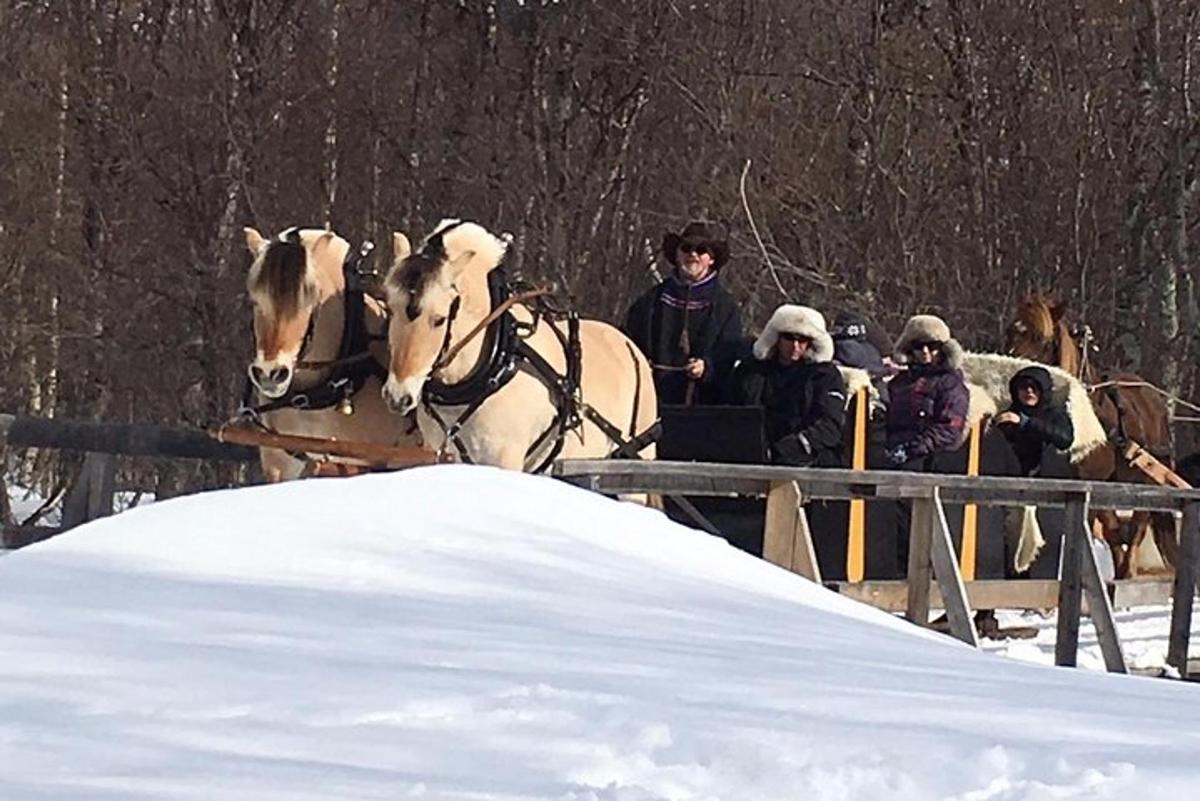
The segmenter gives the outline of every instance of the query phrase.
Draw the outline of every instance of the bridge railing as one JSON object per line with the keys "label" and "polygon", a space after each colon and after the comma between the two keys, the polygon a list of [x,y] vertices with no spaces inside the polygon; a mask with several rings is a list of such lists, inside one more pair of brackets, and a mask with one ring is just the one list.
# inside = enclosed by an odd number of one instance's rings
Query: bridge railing
{"label": "bridge railing", "polygon": [[816,500],[903,500],[910,503],[910,535],[904,608],[909,621],[928,626],[932,594],[939,594],[953,635],[977,647],[968,588],[986,584],[976,603],[983,608],[1030,605],[1028,588],[1046,585],[1027,581],[964,582],[956,557],[943,503],[1065,508],[1061,573],[1056,583],[1057,626],[1055,664],[1075,666],[1085,597],[1108,671],[1127,672],[1106,586],[1090,542],[1089,508],[1182,512],[1179,561],[1172,586],[1172,611],[1168,663],[1186,675],[1193,600],[1197,587],[1197,562],[1200,557],[1200,491],[1143,485],[1066,480],[932,474],[872,470],[816,469],[779,466],[624,460],[562,460],[553,467],[557,478],[606,494],[635,493],[693,496],[766,496],[763,558],[820,582],[820,578],[804,504]]}

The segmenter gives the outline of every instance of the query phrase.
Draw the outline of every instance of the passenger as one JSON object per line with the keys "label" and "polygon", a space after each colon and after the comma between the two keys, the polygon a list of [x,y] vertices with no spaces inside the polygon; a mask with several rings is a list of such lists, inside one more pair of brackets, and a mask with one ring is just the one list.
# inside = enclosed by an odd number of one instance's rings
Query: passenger
{"label": "passenger", "polygon": [[845,388],[841,374],[831,362],[834,347],[822,315],[812,308],[796,305],[784,305],[777,308],[753,346],[753,358],[740,361],[731,378],[730,401],[739,405],[761,405],[764,410],[770,461],[775,464],[827,467],[844,466],[844,427],[846,412]]}
{"label": "passenger", "polygon": [[663,255],[674,269],[670,275],[635,301],[627,312],[624,330],[651,362],[660,404],[718,403],[742,338],[742,323],[737,306],[719,282],[720,271],[729,259],[729,246],[707,223],[691,222],[681,232],[666,234],[662,246]]}
{"label": "passenger", "polygon": [[843,311],[838,313],[830,330],[834,344],[834,361],[843,366],[866,370],[874,383],[885,376],[884,356],[868,338],[868,325],[864,316],[851,312]]}
{"label": "passenger", "polygon": [[1049,371],[1039,366],[1029,366],[1018,371],[1011,380],[1009,386],[1012,403],[1011,408],[996,416],[994,421],[1009,441],[1020,463],[1022,474],[1029,477],[1041,475],[1048,463],[1061,462],[1074,439],[1073,423],[1065,407],[1054,402],[1052,396],[1052,380]]}
{"label": "passenger", "polygon": [[945,322],[933,315],[918,315],[909,319],[896,345],[896,361],[909,367],[890,381],[887,417],[887,439],[886,462],[892,469],[928,471],[935,454],[956,450],[961,444],[969,405],[969,394],[961,370],[962,348],[953,338]]}

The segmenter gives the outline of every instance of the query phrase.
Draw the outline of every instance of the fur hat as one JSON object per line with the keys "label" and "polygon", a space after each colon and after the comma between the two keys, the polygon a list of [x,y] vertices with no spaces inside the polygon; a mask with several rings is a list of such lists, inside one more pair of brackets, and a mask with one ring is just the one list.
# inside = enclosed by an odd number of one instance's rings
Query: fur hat
{"label": "fur hat", "polygon": [[938,342],[942,344],[942,353],[946,364],[953,369],[961,368],[963,357],[963,349],[951,335],[950,329],[944,321],[933,315],[915,315],[908,320],[896,344],[893,359],[898,363],[907,363],[910,349],[915,342]]}
{"label": "fur hat", "polygon": [[775,310],[768,321],[766,326],[753,345],[753,352],[756,359],[763,361],[769,358],[781,334],[786,332],[799,335],[809,339],[812,343],[807,360],[814,362],[830,362],[834,353],[833,339],[827,331],[824,316],[818,311],[807,306],[785,304]]}
{"label": "fur hat", "polygon": [[679,233],[668,233],[663,237],[662,248],[663,255],[671,265],[677,267],[677,252],[680,245],[684,243],[707,246],[713,258],[713,271],[719,270],[727,263],[730,254],[727,241],[719,236],[714,226],[698,221],[692,221]]}

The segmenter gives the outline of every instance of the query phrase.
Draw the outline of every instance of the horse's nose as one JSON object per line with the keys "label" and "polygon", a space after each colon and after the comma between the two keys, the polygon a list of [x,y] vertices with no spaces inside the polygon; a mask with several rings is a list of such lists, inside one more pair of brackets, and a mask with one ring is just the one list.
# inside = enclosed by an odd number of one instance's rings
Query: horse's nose
{"label": "horse's nose", "polygon": [[408,414],[412,410],[415,405],[415,400],[407,393],[392,391],[386,384],[382,391],[382,395],[389,410],[394,413],[402,415]]}
{"label": "horse's nose", "polygon": [[290,379],[290,368],[286,366],[279,366],[270,370],[268,374],[268,378],[271,383],[278,385],[286,385]]}
{"label": "horse's nose", "polygon": [[258,366],[254,364],[251,364],[248,369],[250,379],[255,386],[261,386],[264,374],[262,369]]}

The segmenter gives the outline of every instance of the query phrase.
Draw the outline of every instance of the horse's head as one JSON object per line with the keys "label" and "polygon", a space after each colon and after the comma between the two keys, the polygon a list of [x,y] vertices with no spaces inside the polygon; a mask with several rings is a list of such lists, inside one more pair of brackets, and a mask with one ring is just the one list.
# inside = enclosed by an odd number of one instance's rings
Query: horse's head
{"label": "horse's head", "polygon": [[254,228],[244,228],[245,238],[253,259],[247,278],[247,288],[253,307],[253,329],[255,341],[255,357],[247,369],[251,382],[266,398],[277,398],[286,394],[291,384],[297,361],[312,332],[315,310],[322,301],[342,288],[341,264],[349,247],[349,243],[331,231],[320,229],[289,228],[268,241]]}
{"label": "horse's head", "polygon": [[394,259],[385,284],[390,315],[389,330],[389,376],[383,390],[385,401],[394,412],[406,414],[418,405],[426,380],[450,361],[443,359],[457,337],[465,336],[470,325],[454,327],[455,320],[464,317],[477,319],[479,304],[487,304],[485,274],[500,262],[506,244],[475,223],[448,220],[441,223],[416,252],[412,252],[407,238],[399,232],[394,234]]}
{"label": "horse's head", "polygon": [[1065,306],[1038,294],[1025,297],[1019,304],[1013,319],[1006,330],[1006,348],[1009,355],[1045,363],[1058,363],[1059,327],[1065,313]]}

